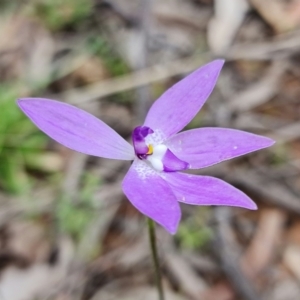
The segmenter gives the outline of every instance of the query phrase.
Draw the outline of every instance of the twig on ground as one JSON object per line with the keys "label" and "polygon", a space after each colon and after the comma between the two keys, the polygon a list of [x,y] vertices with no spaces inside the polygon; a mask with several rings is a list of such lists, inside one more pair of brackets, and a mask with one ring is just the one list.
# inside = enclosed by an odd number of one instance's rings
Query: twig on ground
{"label": "twig on ground", "polygon": [[293,213],[300,214],[300,204],[299,197],[291,192],[281,184],[273,180],[270,180],[256,171],[238,170],[227,177],[230,181],[243,186],[247,189],[259,195],[263,201],[283,208]]}
{"label": "twig on ground", "polygon": [[88,156],[84,154],[76,152],[72,152],[72,154],[70,160],[69,160],[64,180],[62,186],[62,193],[63,197],[67,197],[71,199],[74,199],[78,193],[79,185],[80,181]]}
{"label": "twig on ground", "polygon": [[[191,72],[204,63],[212,59],[213,55],[209,52],[205,52],[200,55],[196,55],[186,58],[170,62],[163,65],[157,65],[134,72],[130,74],[107,80],[102,81],[101,83],[93,84],[80,88],[76,88],[57,94],[47,95],[52,99],[61,99],[73,104],[79,104],[90,101],[94,101],[100,98],[149,84],[175,76]],[[228,61],[240,59],[266,60],[281,59],[286,58],[299,51],[300,47],[299,30],[289,34],[283,35],[273,41],[260,43],[255,43],[248,45],[236,45],[231,48],[225,56]]]}
{"label": "twig on ground", "polygon": [[80,88],[76,88],[57,94],[50,95],[48,96],[54,99],[62,99],[69,103],[79,105],[85,102],[94,101],[100,98],[142,86],[178,75],[190,72],[203,64],[206,60],[202,57],[197,56],[176,61],[163,65],[157,65],[136,71],[130,74],[107,80],[105,80],[100,83],[90,85]]}
{"label": "twig on ground", "polygon": [[253,279],[270,264],[276,254],[273,250],[278,248],[282,236],[284,224],[287,216],[285,212],[275,208],[270,209],[264,209],[261,211],[257,230],[256,230],[251,242],[248,248],[242,258],[241,263],[241,267],[244,271],[248,278]]}
{"label": "twig on ground", "polygon": [[158,238],[160,241],[161,250],[162,250],[163,261],[162,265],[166,271],[166,276],[168,276],[171,283],[182,291],[184,295],[191,299],[198,300],[200,296],[207,288],[207,284],[203,278],[196,271],[186,257],[185,257],[176,249],[173,238],[167,233],[162,230],[158,230]]}
{"label": "twig on ground", "polygon": [[290,64],[284,60],[282,61],[274,61],[272,65],[269,69],[266,74],[259,82],[255,83],[235,96],[229,103],[229,107],[234,110],[240,112],[250,110],[268,101],[277,94],[280,88],[280,81],[287,68]]}
{"label": "twig on ground", "polygon": [[[239,250],[234,238],[233,237],[233,233],[230,224],[231,220],[230,215],[230,208],[219,207],[215,209],[215,217],[217,221],[222,219],[222,225],[217,227],[217,232],[215,244],[215,248],[216,252],[219,257],[224,271],[233,285],[238,294],[244,299],[251,300],[259,300],[260,298],[251,283],[246,277],[239,265]],[[224,216],[227,219],[224,222]]]}
{"label": "twig on ground", "polygon": [[300,137],[300,122],[295,122],[288,125],[287,125],[275,130],[274,132],[269,134],[269,136],[275,140],[276,140],[277,144],[283,144],[294,140]]}

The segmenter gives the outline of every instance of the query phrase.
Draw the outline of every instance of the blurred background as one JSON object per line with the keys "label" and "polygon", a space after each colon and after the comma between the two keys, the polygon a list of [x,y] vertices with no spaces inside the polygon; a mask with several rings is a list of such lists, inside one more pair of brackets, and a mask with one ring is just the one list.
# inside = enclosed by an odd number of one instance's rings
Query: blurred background
{"label": "blurred background", "polygon": [[141,123],[149,106],[163,91],[201,65],[217,57],[227,60],[213,94],[188,128],[211,126],[237,128],[271,137],[278,142],[273,147],[196,172],[222,178],[245,192],[259,205],[257,211],[229,208],[195,207],[182,205],[183,217],[177,235],[171,236],[157,225],[158,241],[163,273],[163,282],[168,299],[215,300],[298,300],[300,293],[300,13],[300,0],[62,0],[0,0],[0,278],[0,300],[68,300],[157,299],[153,278],[153,271],[144,218],[127,201],[121,190],[121,181],[130,163],[85,156],[72,151],[54,142],[38,130],[17,108],[15,101],[18,97],[43,97],[68,102],[93,113],[129,140],[133,127]]}

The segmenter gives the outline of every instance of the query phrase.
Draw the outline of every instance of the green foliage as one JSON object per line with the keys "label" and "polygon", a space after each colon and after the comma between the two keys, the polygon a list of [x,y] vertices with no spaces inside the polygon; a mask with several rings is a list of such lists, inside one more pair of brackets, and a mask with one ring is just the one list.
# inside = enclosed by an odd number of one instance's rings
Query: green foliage
{"label": "green foliage", "polygon": [[4,10],[8,10],[13,9],[18,6],[18,1],[16,0],[1,0],[0,3],[0,8],[2,13],[3,11]]}
{"label": "green foliage", "polygon": [[[130,70],[128,66],[125,62],[111,46],[104,36],[94,36],[89,38],[87,44],[88,51],[89,51],[101,58],[106,68],[112,77],[116,77],[124,75],[130,73]],[[132,99],[134,99],[134,91],[125,91],[109,97],[109,100],[113,102],[127,104],[132,103]]]}
{"label": "green foliage", "polygon": [[48,28],[55,31],[60,29],[66,26],[75,26],[82,21],[88,17],[91,12],[92,8],[92,0],[36,0],[33,6],[33,14],[39,17],[45,24]]}
{"label": "green foliage", "polygon": [[193,250],[201,248],[206,246],[211,239],[213,235],[212,231],[205,223],[207,217],[208,211],[206,208],[197,208],[197,213],[191,217],[181,222],[177,234],[177,238],[180,246],[184,248]]}
{"label": "green foliage", "polygon": [[58,202],[56,214],[60,230],[65,233],[72,236],[76,240],[78,241],[82,239],[82,237],[95,213],[95,206],[93,197],[94,191],[98,188],[100,183],[99,178],[90,173],[86,173],[83,178],[83,184],[76,202],[71,199],[66,197],[62,197]]}
{"label": "green foliage", "polygon": [[287,153],[288,153],[287,149],[287,145],[279,145],[281,144],[273,146],[272,150],[273,150],[269,155],[270,164],[273,165],[278,166],[284,164],[286,164],[288,161],[288,157]]}
{"label": "green foliage", "polygon": [[196,115],[191,121],[185,128],[185,130],[186,130],[202,127],[203,125],[203,112],[200,111],[200,112],[196,114]]}
{"label": "green foliage", "polygon": [[87,46],[89,51],[101,57],[106,67],[109,71],[110,73],[113,77],[123,75],[129,73],[129,69],[125,62],[122,59],[112,48],[109,44],[105,37],[101,36],[92,36],[88,41]]}
{"label": "green foliage", "polygon": [[7,191],[14,193],[23,193],[29,186],[29,178],[25,170],[28,165],[26,161],[26,155],[39,155],[45,147],[47,140],[46,136],[37,129],[33,124],[21,111],[16,104],[16,100],[18,96],[16,90],[17,86],[0,85],[0,110],[1,114],[0,129],[0,186]]}

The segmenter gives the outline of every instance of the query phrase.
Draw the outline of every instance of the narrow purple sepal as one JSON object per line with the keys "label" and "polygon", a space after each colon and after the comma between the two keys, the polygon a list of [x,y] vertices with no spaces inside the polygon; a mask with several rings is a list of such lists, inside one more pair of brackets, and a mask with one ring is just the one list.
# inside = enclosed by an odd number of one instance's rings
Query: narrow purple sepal
{"label": "narrow purple sepal", "polygon": [[144,125],[151,128],[155,131],[161,131],[165,136],[167,138],[178,132],[191,121],[201,108],[211,93],[217,81],[220,72],[224,63],[224,60],[215,60],[205,65],[192,73],[166,91],[159,99],[154,102],[147,115]]}
{"label": "narrow purple sepal", "polygon": [[134,152],[133,147],[111,128],[103,122],[92,115],[76,107],[59,101],[37,98],[18,99],[18,104],[20,108],[31,120],[39,129],[58,142],[67,147],[73,150],[90,155],[114,159],[127,160],[134,160]]}
{"label": "narrow purple sepal", "polygon": [[177,157],[168,149],[162,160],[163,165],[164,169],[162,169],[166,172],[169,172],[180,171],[188,169],[189,165],[188,163],[182,160],[181,160]]}
{"label": "narrow purple sepal", "polygon": [[182,132],[170,138],[166,143],[166,144],[177,157],[190,164],[190,168],[195,169],[207,167],[221,162],[227,160],[261,149],[272,146],[275,142],[269,138],[239,130],[223,128],[200,128],[198,129],[194,129]]}
{"label": "narrow purple sepal", "polygon": [[176,199],[176,198],[167,182],[162,179],[158,173],[151,168],[143,161],[135,160],[125,177],[122,184],[123,191],[129,200],[140,212],[149,217],[161,225],[171,234],[175,234],[181,217],[181,212],[179,204]]}
{"label": "narrow purple sepal", "polygon": [[253,210],[257,209],[256,204],[245,194],[229,184],[217,178],[206,176],[202,176],[179,173],[164,173],[164,178],[169,184],[177,198],[181,202],[193,205],[211,205],[232,206],[241,207]]}

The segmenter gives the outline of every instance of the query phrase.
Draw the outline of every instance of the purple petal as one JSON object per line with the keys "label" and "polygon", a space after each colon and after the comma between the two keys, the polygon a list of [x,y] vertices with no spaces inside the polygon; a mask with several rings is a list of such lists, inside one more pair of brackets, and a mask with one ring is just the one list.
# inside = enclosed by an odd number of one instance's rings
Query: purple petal
{"label": "purple petal", "polygon": [[184,161],[183,161],[178,158],[168,149],[162,160],[163,166],[165,172],[171,172],[185,170],[189,168],[189,164]]}
{"label": "purple petal", "polygon": [[71,105],[57,101],[37,98],[18,99],[18,104],[21,109],[39,129],[55,140],[63,145],[76,151],[91,155],[114,159],[127,160],[134,160],[134,154],[133,147],[120,136],[111,128],[103,122],[92,115]]}
{"label": "purple petal", "polygon": [[206,167],[220,162],[226,160],[268,147],[274,144],[274,141],[269,138],[238,130],[222,128],[201,128],[199,129],[195,129],[182,132],[170,138],[166,143],[166,144],[175,155],[182,160],[187,162],[190,164],[190,168],[194,169]]}
{"label": "purple petal", "polygon": [[200,176],[181,173],[164,173],[164,177],[177,197],[178,201],[189,204],[196,205],[217,205],[236,206],[251,209],[257,209],[256,204],[246,195],[244,193],[225,182],[217,178],[206,176]]}
{"label": "purple petal", "polygon": [[167,183],[162,179],[158,173],[151,168],[144,162],[136,160],[133,163],[130,169],[124,179],[122,185],[123,191],[132,204],[142,213],[155,221],[165,228],[170,234],[175,234],[181,217],[180,207],[175,196]]}
{"label": "purple petal", "polygon": [[191,121],[201,108],[211,93],[215,85],[224,62],[223,60],[216,60],[203,66],[176,84],[164,93],[151,107],[146,118],[144,125],[149,127],[156,131],[160,131],[164,134],[166,138],[178,132]]}

